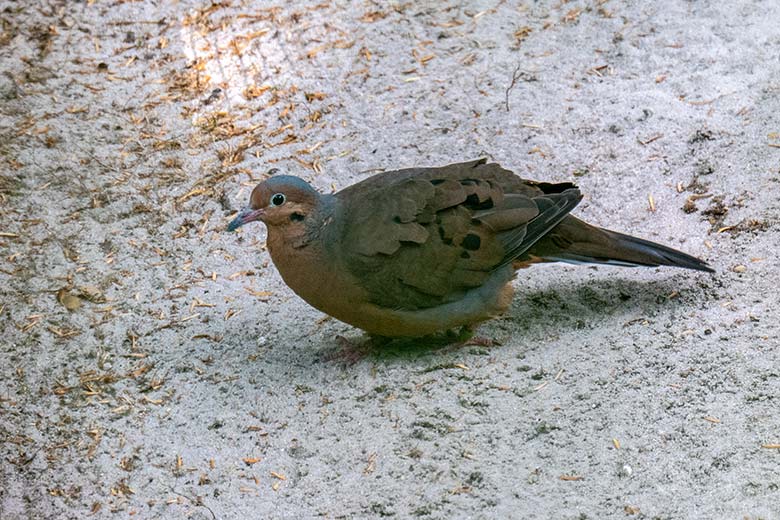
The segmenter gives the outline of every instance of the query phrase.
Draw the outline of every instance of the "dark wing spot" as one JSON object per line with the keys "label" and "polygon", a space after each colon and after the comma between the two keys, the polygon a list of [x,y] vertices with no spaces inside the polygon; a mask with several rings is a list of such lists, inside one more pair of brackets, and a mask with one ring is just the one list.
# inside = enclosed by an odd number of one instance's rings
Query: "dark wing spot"
{"label": "dark wing spot", "polygon": [[460,256],[460,257],[464,259],[468,259],[470,258],[470,254],[466,251],[463,251]]}
{"label": "dark wing spot", "polygon": [[481,240],[479,236],[471,233],[466,235],[461,244],[462,247],[468,250],[474,251],[479,249],[481,245]]}
{"label": "dark wing spot", "polygon": [[475,194],[469,194],[463,203],[465,206],[473,210],[482,210],[491,209],[494,205],[492,200],[488,199],[480,203],[478,196]]}
{"label": "dark wing spot", "polygon": [[443,179],[434,179],[430,180],[430,182],[432,185],[436,186],[445,182],[445,180]]}
{"label": "dark wing spot", "polygon": [[[437,227],[439,236],[442,241],[443,244],[447,245],[451,245],[452,243],[452,239],[450,238],[445,238],[445,232],[444,228],[440,225],[438,226]],[[440,221],[440,218],[436,220]]]}
{"label": "dark wing spot", "polygon": [[402,222],[401,218],[399,216],[395,216],[394,218],[393,216],[393,222],[398,223],[396,224],[401,224]]}

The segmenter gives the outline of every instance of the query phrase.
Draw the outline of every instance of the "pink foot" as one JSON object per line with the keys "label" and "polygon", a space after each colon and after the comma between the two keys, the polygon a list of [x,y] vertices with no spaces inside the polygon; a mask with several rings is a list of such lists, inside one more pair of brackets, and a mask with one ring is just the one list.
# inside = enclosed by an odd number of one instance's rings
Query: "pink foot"
{"label": "pink foot", "polygon": [[346,365],[351,366],[364,359],[370,348],[370,341],[358,341],[352,340],[338,334],[335,338],[339,348],[325,355],[325,360],[331,362],[340,362]]}
{"label": "pink foot", "polygon": [[498,346],[499,344],[495,339],[479,336],[475,336],[462,343],[462,346],[474,346],[489,347]]}

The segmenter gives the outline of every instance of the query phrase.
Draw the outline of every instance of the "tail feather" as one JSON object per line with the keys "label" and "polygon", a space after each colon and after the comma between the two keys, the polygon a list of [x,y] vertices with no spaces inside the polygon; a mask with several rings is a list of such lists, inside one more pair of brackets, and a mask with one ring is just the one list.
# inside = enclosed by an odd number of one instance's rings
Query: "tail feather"
{"label": "tail feather", "polygon": [[715,272],[704,261],[675,249],[643,239],[593,226],[573,217],[569,216],[540,241],[527,253],[531,256],[548,261],[558,261],[572,263],[589,263],[628,266],[670,266],[708,272]]}

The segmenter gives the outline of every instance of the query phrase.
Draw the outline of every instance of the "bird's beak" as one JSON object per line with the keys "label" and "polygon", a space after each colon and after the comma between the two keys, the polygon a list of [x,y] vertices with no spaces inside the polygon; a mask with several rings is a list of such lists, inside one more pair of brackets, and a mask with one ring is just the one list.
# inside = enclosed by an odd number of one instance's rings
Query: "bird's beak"
{"label": "bird's beak", "polygon": [[265,213],[263,209],[254,209],[248,206],[241,209],[235,218],[228,224],[227,231],[233,231],[246,223],[262,219]]}

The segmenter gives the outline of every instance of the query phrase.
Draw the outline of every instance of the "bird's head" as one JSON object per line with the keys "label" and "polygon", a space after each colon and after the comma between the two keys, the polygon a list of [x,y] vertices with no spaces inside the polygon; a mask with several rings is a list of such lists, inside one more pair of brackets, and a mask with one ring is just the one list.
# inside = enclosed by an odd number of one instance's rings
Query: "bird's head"
{"label": "bird's head", "polygon": [[228,226],[228,231],[232,231],[249,222],[260,220],[268,226],[302,226],[307,218],[314,212],[319,202],[320,194],[305,181],[297,177],[285,175],[271,177],[257,185],[252,191],[249,204],[241,210]]}

